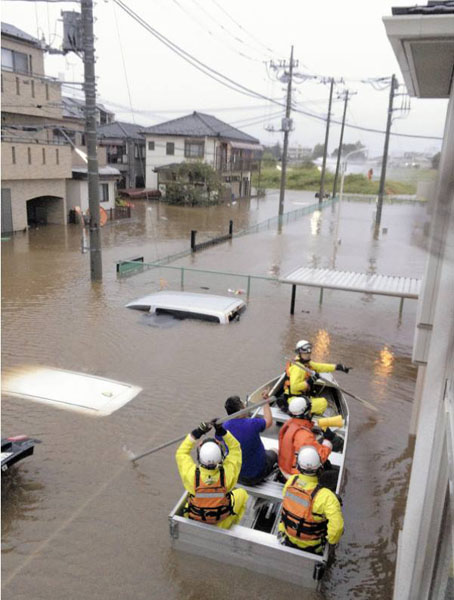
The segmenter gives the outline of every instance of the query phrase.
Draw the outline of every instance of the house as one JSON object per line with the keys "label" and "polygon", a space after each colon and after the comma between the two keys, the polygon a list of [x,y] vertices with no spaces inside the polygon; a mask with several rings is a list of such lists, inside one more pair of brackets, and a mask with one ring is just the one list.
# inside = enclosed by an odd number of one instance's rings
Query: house
{"label": "house", "polygon": [[430,198],[431,231],[429,238],[428,255],[418,306],[412,359],[418,370],[409,434],[416,436],[403,525],[399,533],[393,600],[422,600],[454,597],[453,561],[454,557],[453,533],[454,499],[453,493],[454,471],[454,158],[454,6],[452,2],[431,1],[427,6],[413,6],[393,8],[392,15],[383,19],[387,33],[410,95],[419,98],[449,99],[437,181]]}
{"label": "house", "polygon": [[107,154],[107,164],[118,169],[121,173],[121,177],[118,183],[118,189],[145,188],[145,136],[139,132],[144,128],[139,125],[117,121],[107,124],[99,126],[97,130],[99,145],[106,148]]}
{"label": "house", "polygon": [[[84,121],[82,112],[78,115],[67,113],[61,91],[61,84],[57,79],[45,76],[44,67],[44,50],[40,41],[13,25],[1,23],[2,37],[1,93],[2,107],[2,183],[1,187],[2,233],[26,230],[28,226],[38,224],[64,224],[68,222],[69,212],[67,200],[68,184],[73,178],[73,172],[78,186],[84,185],[80,178],[80,169],[86,169],[86,161],[84,157]],[[104,178],[100,176],[101,199],[105,198],[104,205],[110,208],[115,204],[115,187],[112,183],[112,171]],[[105,148],[99,148],[98,159],[100,166],[106,165]]]}
{"label": "house", "polygon": [[154,169],[170,165],[187,161],[203,161],[219,172],[222,181],[236,197],[249,196],[251,192],[251,173],[258,168],[263,148],[257,139],[210,115],[194,111],[192,114],[143,129],[146,142],[146,188],[159,189],[158,174]]}

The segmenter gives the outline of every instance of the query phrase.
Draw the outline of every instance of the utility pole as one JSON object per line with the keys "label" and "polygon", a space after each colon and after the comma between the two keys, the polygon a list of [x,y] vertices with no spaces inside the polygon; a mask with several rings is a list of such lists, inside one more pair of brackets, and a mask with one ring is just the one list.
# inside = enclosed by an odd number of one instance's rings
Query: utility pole
{"label": "utility pole", "polygon": [[330,90],[328,110],[327,123],[326,128],[324,149],[321,175],[319,197],[319,204],[323,202],[324,196],[324,189],[325,175],[328,146],[329,133],[331,114],[332,98],[333,94],[334,82],[334,78],[330,78]]}
{"label": "utility pole", "polygon": [[390,89],[387,122],[385,137],[381,174],[379,188],[374,235],[377,239],[381,221],[383,198],[385,189],[386,173],[389,144],[390,133],[392,122],[393,105],[395,92],[398,88],[399,85],[395,76],[393,73],[391,80],[391,85]]}
{"label": "utility pole", "polygon": [[284,210],[285,188],[286,182],[286,170],[287,162],[288,142],[289,132],[291,129],[290,113],[291,109],[291,94],[293,70],[293,46],[291,46],[290,64],[287,91],[286,113],[285,118],[282,123],[282,128],[284,131],[284,138],[282,158],[282,163],[279,204],[279,217],[282,217]]}
{"label": "utility pole", "polygon": [[97,140],[96,125],[96,91],[94,45],[93,20],[93,0],[81,0],[81,16],[83,35],[84,88],[85,92],[85,127],[87,150],[87,164],[89,206],[90,218],[89,222],[90,242],[90,259],[91,281],[102,281],[102,265],[101,242],[98,163],[96,145]]}
{"label": "utility pole", "polygon": [[336,196],[337,187],[337,183],[340,165],[342,150],[344,132],[346,115],[347,108],[349,97],[349,90],[345,90],[344,95],[344,108],[341,128],[339,145],[338,152],[336,167],[335,175],[333,185],[333,190],[332,194],[333,198]]}

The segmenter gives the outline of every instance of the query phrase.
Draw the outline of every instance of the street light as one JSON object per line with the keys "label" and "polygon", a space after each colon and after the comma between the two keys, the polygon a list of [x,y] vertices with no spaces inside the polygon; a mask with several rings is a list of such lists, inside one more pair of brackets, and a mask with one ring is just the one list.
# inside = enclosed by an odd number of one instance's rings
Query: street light
{"label": "street light", "polygon": [[335,264],[336,254],[338,243],[338,233],[340,217],[341,205],[342,200],[343,196],[344,182],[347,165],[349,157],[357,153],[362,153],[368,155],[368,150],[362,148],[351,151],[347,154],[343,159],[341,170],[342,175],[339,195],[339,199],[337,216],[335,232],[334,237],[334,242],[332,264],[332,268],[335,269]]}

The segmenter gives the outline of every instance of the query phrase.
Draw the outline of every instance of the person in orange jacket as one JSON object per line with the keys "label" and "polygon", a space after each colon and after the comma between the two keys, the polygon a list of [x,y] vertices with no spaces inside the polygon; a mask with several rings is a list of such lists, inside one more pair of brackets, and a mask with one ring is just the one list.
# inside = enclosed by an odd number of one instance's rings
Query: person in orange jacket
{"label": "person in orange jacket", "polygon": [[293,416],[283,426],[279,433],[279,441],[278,464],[280,470],[285,479],[298,472],[296,466],[296,455],[299,449],[303,446],[310,446],[314,447],[320,457],[321,463],[325,463],[329,456],[332,450],[332,442],[328,439],[322,439],[321,443],[318,441],[317,436],[313,429],[311,399],[301,396],[290,399],[289,408],[289,413]]}

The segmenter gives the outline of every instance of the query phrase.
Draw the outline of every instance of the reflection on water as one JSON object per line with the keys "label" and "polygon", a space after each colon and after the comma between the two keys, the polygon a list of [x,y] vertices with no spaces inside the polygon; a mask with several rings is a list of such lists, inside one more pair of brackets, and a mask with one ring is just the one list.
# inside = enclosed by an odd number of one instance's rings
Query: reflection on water
{"label": "reflection on water", "polygon": [[316,361],[324,362],[328,359],[329,355],[330,341],[330,336],[328,331],[323,329],[319,329],[316,334],[313,343],[313,355]]}
{"label": "reflection on water", "polygon": [[311,229],[311,234],[314,236],[319,235],[321,230],[322,216],[322,215],[321,211],[317,210],[315,210],[312,214],[311,221],[310,219]]}
{"label": "reflection on water", "polygon": [[374,371],[375,375],[379,378],[386,379],[391,375],[393,370],[394,356],[393,352],[386,346],[379,351],[379,357],[375,360],[374,365]]}

